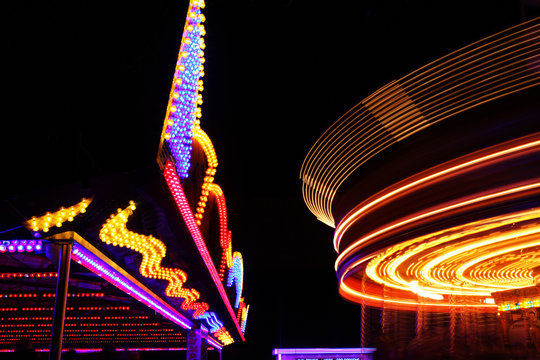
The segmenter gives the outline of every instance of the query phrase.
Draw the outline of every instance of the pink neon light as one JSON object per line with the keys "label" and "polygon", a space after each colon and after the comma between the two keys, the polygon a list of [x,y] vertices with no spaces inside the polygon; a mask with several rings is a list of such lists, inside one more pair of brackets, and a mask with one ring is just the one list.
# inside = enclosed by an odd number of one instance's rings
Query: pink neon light
{"label": "pink neon light", "polygon": [[220,294],[238,331],[238,332],[243,342],[245,340],[233,309],[230,303],[213,262],[207,249],[206,244],[201,234],[182,187],[178,176],[175,171],[173,163],[167,162],[164,169],[164,175],[169,188],[184,221],[193,239]]}
{"label": "pink neon light", "polygon": [[300,355],[323,354],[340,355],[361,354],[369,354],[375,352],[377,348],[296,348],[280,349],[278,348],[273,350],[272,355]]}

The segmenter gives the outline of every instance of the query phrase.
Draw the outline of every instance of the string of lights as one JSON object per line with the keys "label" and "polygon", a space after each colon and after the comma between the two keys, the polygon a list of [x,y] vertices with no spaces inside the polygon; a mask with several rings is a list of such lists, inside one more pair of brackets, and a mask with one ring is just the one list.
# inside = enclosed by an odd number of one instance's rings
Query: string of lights
{"label": "string of lights", "polygon": [[24,223],[27,228],[35,232],[42,231],[47,233],[52,226],[60,227],[67,221],[72,222],[77,215],[85,213],[87,208],[92,200],[83,198],[80,202],[67,208],[61,208],[54,212],[50,212],[38,217],[34,216],[29,220]]}

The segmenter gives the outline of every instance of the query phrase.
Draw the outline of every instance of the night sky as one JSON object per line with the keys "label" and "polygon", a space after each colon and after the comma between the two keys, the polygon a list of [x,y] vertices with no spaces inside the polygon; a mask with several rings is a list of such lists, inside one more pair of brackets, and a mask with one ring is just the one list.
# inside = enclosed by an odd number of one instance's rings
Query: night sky
{"label": "night sky", "polygon": [[[395,1],[241,0],[237,1],[209,0],[206,7],[206,56],[201,126],[213,141],[220,163],[215,180],[223,189],[227,199],[234,249],[243,252],[246,269],[244,295],[251,306],[245,344],[233,346],[224,353],[223,359],[272,359],[271,350],[278,347],[317,347],[360,346],[360,308],[340,298],[333,266],[332,229],[318,222],[303,203],[299,173],[303,159],[320,134],[352,106],[378,88],[451,51],[516,23],[538,12],[529,1]],[[1,130],[2,198],[116,172],[154,165],[188,2],[184,1],[84,1],[15,1],[2,5],[3,88]]]}

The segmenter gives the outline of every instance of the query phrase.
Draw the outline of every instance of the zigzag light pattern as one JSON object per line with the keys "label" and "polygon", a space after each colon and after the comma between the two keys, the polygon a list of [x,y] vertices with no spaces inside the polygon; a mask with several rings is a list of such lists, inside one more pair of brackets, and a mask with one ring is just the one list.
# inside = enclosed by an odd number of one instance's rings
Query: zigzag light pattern
{"label": "zigzag light pattern", "polygon": [[144,276],[150,278],[161,279],[170,281],[165,291],[166,295],[170,297],[178,297],[183,298],[182,309],[195,311],[194,318],[202,315],[209,309],[208,304],[201,302],[197,302],[200,296],[196,290],[183,288],[183,284],[187,281],[187,275],[181,269],[165,268],[160,266],[161,262],[166,253],[166,247],[161,241],[151,235],[147,236],[129,231],[126,226],[129,217],[136,208],[133,200],[126,209],[118,209],[118,213],[111,216],[102,227],[99,235],[101,240],[106,243],[115,246],[127,247],[140,253],[144,256],[140,266],[140,273]]}
{"label": "zigzag light pattern", "polygon": [[233,257],[233,265],[229,272],[227,282],[227,286],[231,287],[234,283],[236,291],[236,295],[235,308],[239,308],[240,304],[240,301],[242,297],[243,283],[243,274],[244,270],[243,265],[243,260],[242,256],[240,252],[234,252]]}

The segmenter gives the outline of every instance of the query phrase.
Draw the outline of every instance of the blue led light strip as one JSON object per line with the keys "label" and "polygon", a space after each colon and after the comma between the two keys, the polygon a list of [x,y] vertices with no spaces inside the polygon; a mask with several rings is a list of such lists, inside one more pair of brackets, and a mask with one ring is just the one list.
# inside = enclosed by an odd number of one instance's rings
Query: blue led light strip
{"label": "blue led light strip", "polygon": [[238,309],[240,302],[242,294],[243,286],[243,259],[241,253],[235,252],[233,256],[233,266],[229,270],[227,282],[226,286],[231,287],[234,283],[236,291],[235,308]]}
{"label": "blue led light strip", "polygon": [[43,249],[43,244],[42,240],[5,240],[0,242],[0,253],[14,253],[35,252],[41,252]]}
{"label": "blue led light strip", "polygon": [[164,129],[161,142],[165,141],[173,158],[178,175],[182,178],[188,177],[192,146],[193,128],[201,114],[201,109],[197,106],[202,103],[202,97],[199,93],[202,89],[203,64],[204,60],[203,55],[204,44],[203,39],[205,32],[203,24],[204,18],[200,10],[204,5],[204,1],[198,0],[191,0],[189,7],[176,66],[165,119]]}

